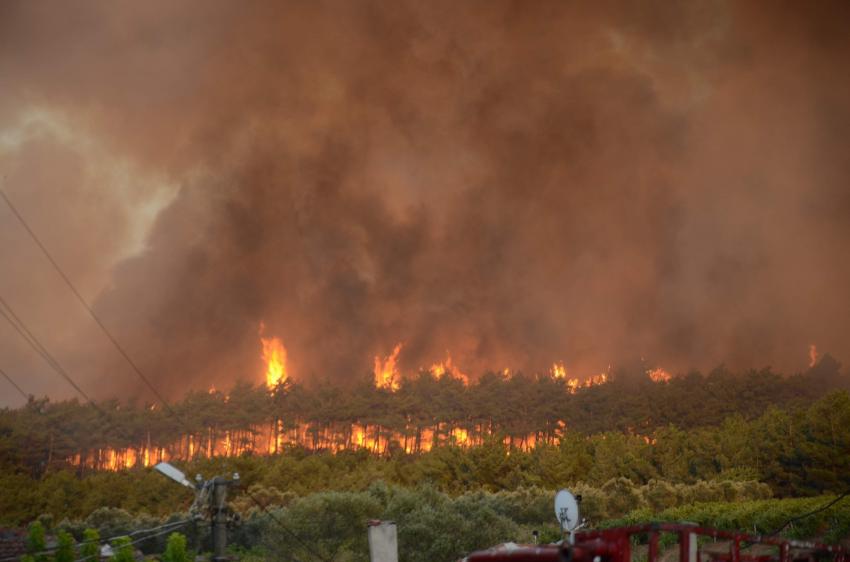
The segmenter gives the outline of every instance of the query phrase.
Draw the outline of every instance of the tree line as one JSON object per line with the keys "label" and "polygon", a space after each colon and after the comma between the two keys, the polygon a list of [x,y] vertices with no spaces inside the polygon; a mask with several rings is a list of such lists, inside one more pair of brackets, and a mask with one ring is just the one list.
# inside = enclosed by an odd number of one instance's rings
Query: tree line
{"label": "tree line", "polygon": [[[827,356],[805,373],[785,376],[766,369],[735,373],[721,366],[706,374],[694,372],[678,376],[667,382],[652,382],[643,365],[615,370],[605,384],[582,388],[572,393],[565,380],[548,375],[487,373],[468,386],[456,378],[424,372],[404,381],[397,392],[376,388],[366,377],[347,388],[327,381],[309,386],[287,382],[271,392],[265,387],[238,382],[229,392],[193,392],[171,405],[180,421],[159,405],[105,401],[96,407],[73,400],[57,402],[33,398],[22,408],[0,410],[0,465],[37,476],[56,468],[74,466],[82,473],[87,468],[126,468],[156,462],[155,454],[170,459],[191,460],[207,456],[235,456],[300,449],[316,452],[355,448],[358,442],[372,444],[366,449],[388,456],[403,452],[424,453],[436,446],[479,446],[498,440],[511,449],[531,450],[540,445],[557,446],[577,437],[614,432],[652,442],[658,431],[672,425],[683,431],[720,424],[733,415],[751,421],[772,407],[788,408],[808,405],[830,391],[848,387],[848,378],[841,373],[840,363]],[[116,450],[127,456],[116,459]]]}

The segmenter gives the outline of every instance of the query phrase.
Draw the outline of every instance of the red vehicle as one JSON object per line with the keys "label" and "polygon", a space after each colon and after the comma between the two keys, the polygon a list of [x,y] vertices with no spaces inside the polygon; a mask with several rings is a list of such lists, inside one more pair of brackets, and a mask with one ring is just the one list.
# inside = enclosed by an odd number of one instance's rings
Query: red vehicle
{"label": "red vehicle", "polygon": [[[678,557],[667,559],[691,562],[786,562],[831,560],[835,562],[849,562],[847,550],[840,546],[827,545],[814,542],[790,540],[769,536],[758,536],[735,532],[724,531],[687,524],[657,523],[575,533],[575,544],[547,545],[506,546],[472,553],[464,560],[473,562],[632,562],[633,537],[645,538],[647,549],[646,562],[658,562],[660,555],[659,543],[662,534],[676,534],[678,546]],[[712,541],[699,540],[700,536]]]}

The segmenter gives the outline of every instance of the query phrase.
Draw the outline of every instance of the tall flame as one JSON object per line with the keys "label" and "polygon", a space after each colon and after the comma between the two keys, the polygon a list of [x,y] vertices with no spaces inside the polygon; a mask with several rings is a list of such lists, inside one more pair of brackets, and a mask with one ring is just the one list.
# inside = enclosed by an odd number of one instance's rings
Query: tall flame
{"label": "tall flame", "polygon": [[286,381],[287,377],[286,362],[287,356],[287,352],[280,339],[276,337],[267,338],[261,336],[262,352],[262,357],[266,364],[266,384],[269,389],[273,389]]}
{"label": "tall flame", "polygon": [[400,388],[400,376],[397,364],[397,360],[403,344],[400,343],[395,346],[392,353],[383,360],[379,356],[375,356],[374,361],[374,380],[376,388],[384,388],[394,392]]}
{"label": "tall flame", "polygon": [[550,370],[552,377],[558,379],[562,379],[566,378],[566,370],[565,366],[563,362],[554,362]]}

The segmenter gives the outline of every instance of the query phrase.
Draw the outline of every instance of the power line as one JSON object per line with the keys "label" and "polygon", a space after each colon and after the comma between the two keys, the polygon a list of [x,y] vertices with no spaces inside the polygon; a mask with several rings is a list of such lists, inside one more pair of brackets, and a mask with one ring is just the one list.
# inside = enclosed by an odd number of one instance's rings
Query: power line
{"label": "power line", "polygon": [[12,212],[30,236],[80,303],[100,328],[112,344],[136,374],[174,417],[185,426],[187,425],[173,409],[168,402],[157,390],[107,328],[61,268],[44,245],[21,215],[3,190],[0,190],[0,194]]}
{"label": "power line", "polygon": [[834,505],[849,495],[850,495],[850,490],[847,490],[826,504],[814,510],[792,518],[788,520],[780,527],[768,535],[769,536],[777,535],[792,523],[811,516],[826,510]]}
{"label": "power line", "polygon": [[[107,543],[118,538],[126,536],[129,537],[163,529],[167,529],[161,533],[141,538],[136,541],[140,542],[174,530],[192,521],[192,518],[178,521],[166,523],[155,527],[136,530],[129,533],[125,533],[106,538],[101,538],[81,541],[74,544],[77,547],[93,543]],[[40,551],[28,554],[34,556],[38,556],[44,554],[50,554],[58,550],[60,546],[54,546]],[[19,560],[19,556],[0,559],[0,562],[9,562]]]}
{"label": "power line", "polygon": [[332,562],[314,551],[309,544],[286,526],[278,517],[268,510],[266,506],[260,503],[252,493],[247,488],[244,493],[265,513],[273,520],[277,523],[279,527],[303,546],[311,554],[323,562]]}
{"label": "power line", "polygon": [[94,401],[79,385],[31,331],[23,320],[16,314],[7,301],[0,295],[0,316],[4,317],[7,321],[30,346],[51,368],[71,385],[87,403],[102,416],[107,424],[104,429],[108,430],[115,427],[130,444],[135,443],[135,438],[125,431],[121,424],[116,424],[109,414]]}
{"label": "power line", "polygon": [[[178,528],[191,522],[191,519],[182,522],[178,525],[172,527],[161,532],[132,541],[124,546],[132,546],[151,539],[173,532]],[[100,553],[74,560],[77,562],[82,562],[94,558],[100,559]],[[100,542],[106,542],[130,535],[120,535],[120,536],[110,538]]]}
{"label": "power line", "polygon": [[61,376],[87,401],[96,407],[94,402],[82,388],[73,380],[67,372],[47,350],[14,311],[5,299],[0,294],[0,313],[19,334],[33,349],[39,355]]}
{"label": "power line", "polygon": [[24,392],[18,384],[0,367],[0,374],[20,393],[24,400],[28,402],[31,396]]}
{"label": "power line", "polygon": [[[103,323],[58,264],[4,192],[0,189],[0,194],[12,212],[80,303],[103,332],[119,353],[127,362],[136,374],[160,401],[168,412],[187,429],[189,434],[194,433],[143,373]],[[263,505],[259,503],[251,493],[245,490],[249,497],[286,532],[304,546],[310,552],[324,562],[331,562],[313,551],[309,545],[287,527]],[[34,337],[32,339],[42,348],[44,357],[55,363],[63,377],[90,402],[95,405],[52,358]],[[11,308],[5,305],[11,313]]]}

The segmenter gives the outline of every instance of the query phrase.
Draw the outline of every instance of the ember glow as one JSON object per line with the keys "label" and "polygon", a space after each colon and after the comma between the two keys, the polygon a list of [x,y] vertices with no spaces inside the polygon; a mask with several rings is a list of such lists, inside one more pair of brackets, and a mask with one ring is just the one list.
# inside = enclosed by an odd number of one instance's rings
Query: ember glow
{"label": "ember glow", "polygon": [[397,363],[403,344],[399,343],[395,347],[390,355],[383,359],[379,356],[375,356],[374,361],[374,380],[376,388],[383,388],[395,392],[400,388],[400,375]]}

